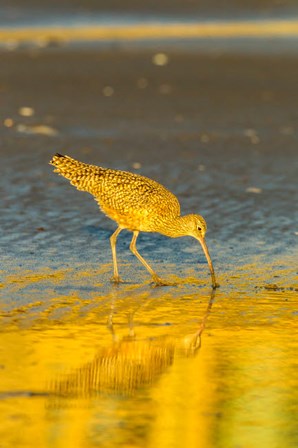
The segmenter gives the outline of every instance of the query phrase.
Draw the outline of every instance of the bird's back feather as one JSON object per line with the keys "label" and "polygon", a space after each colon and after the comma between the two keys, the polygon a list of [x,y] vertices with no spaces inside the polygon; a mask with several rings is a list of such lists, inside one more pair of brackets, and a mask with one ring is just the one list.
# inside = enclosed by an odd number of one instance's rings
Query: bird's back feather
{"label": "bird's back feather", "polygon": [[180,215],[180,207],[177,197],[163,186],[157,182],[144,176],[124,171],[109,169],[84,163],[67,156],[56,154],[53,158],[50,163],[56,167],[54,171],[68,179],[78,190],[86,191],[93,195],[99,204],[103,212],[121,226],[133,230],[156,231],[159,223],[160,222]]}

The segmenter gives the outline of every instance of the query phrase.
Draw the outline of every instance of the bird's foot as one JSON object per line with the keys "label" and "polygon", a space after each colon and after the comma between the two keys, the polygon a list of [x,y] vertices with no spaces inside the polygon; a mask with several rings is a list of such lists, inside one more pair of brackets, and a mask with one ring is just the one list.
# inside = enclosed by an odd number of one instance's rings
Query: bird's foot
{"label": "bird's foot", "polygon": [[121,283],[125,283],[124,282],[120,277],[119,275],[115,275],[111,278],[110,282],[116,285],[117,285]]}
{"label": "bird's foot", "polygon": [[154,281],[154,286],[158,287],[159,286],[173,286],[176,284],[168,282],[162,280],[161,278],[156,275],[152,277],[153,283]]}
{"label": "bird's foot", "polygon": [[215,281],[212,285],[212,287],[214,290],[220,287],[220,284],[216,282]]}

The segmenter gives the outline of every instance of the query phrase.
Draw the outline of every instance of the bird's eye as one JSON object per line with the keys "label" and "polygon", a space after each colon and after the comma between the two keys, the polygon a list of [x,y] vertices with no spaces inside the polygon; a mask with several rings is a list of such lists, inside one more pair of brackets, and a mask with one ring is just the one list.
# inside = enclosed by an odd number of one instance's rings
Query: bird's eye
{"label": "bird's eye", "polygon": [[200,227],[196,228],[200,231],[203,229]]}

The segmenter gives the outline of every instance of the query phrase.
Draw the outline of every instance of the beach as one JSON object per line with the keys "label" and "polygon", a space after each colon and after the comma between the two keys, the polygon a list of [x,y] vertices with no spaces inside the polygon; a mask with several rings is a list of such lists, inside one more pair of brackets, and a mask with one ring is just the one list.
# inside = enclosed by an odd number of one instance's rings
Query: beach
{"label": "beach", "polygon": [[[1,51],[0,83],[1,227],[1,314],[2,438],[4,446],[32,446],[32,431],[38,434],[38,446],[61,446],[59,438],[69,441],[65,446],[180,446],[186,433],[188,447],[277,446],[294,447],[296,443],[294,413],[297,408],[294,365],[296,345],[294,338],[297,303],[297,181],[298,65],[294,41],[267,41],[198,40],[104,41],[71,44],[55,40],[9,43]],[[137,248],[163,278],[176,284],[172,287],[153,288],[148,273],[129,251],[130,233],[122,232],[118,245],[120,274],[126,282],[116,288],[110,283],[112,264],[109,238],[117,225],[102,214],[92,196],[77,190],[55,174],[49,162],[56,152],[96,165],[135,172],[155,179],[178,196],[183,214],[200,213],[208,223],[207,242],[220,287],[213,295],[207,262],[197,241],[187,238],[170,239],[158,234],[141,233]],[[141,349],[144,383],[132,369],[131,383],[121,382],[118,364],[113,364],[114,379],[102,379],[100,386],[90,375],[101,368],[101,360],[128,359],[132,366]],[[20,438],[12,436],[9,427],[17,414]],[[83,372],[90,379],[80,388]],[[46,433],[53,437],[51,445],[45,442]]]}

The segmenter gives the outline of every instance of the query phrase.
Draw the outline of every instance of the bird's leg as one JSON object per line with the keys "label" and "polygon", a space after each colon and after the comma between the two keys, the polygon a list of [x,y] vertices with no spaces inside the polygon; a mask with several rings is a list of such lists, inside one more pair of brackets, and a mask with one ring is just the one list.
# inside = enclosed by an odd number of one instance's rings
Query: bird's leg
{"label": "bird's leg", "polygon": [[113,260],[114,274],[111,280],[112,282],[117,283],[121,282],[120,276],[119,276],[117,263],[116,246],[117,238],[122,229],[123,228],[118,227],[115,232],[114,232],[110,238],[111,247]]}
{"label": "bird's leg", "polygon": [[159,278],[159,277],[146,261],[140,254],[137,249],[136,246],[136,241],[139,234],[139,231],[133,231],[133,236],[130,245],[130,249],[133,254],[138,258],[140,262],[144,265],[151,275],[153,280],[156,284],[161,286],[166,284]]}

